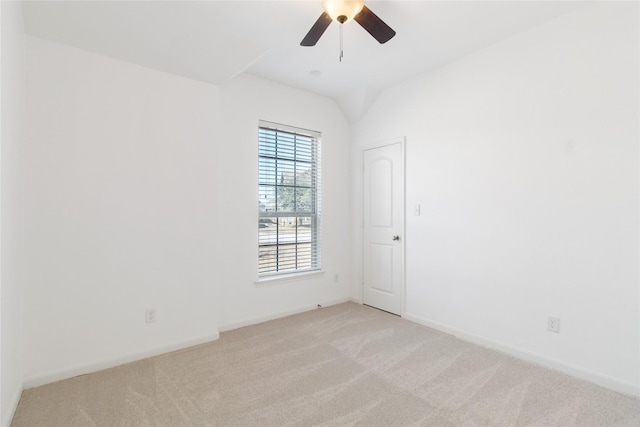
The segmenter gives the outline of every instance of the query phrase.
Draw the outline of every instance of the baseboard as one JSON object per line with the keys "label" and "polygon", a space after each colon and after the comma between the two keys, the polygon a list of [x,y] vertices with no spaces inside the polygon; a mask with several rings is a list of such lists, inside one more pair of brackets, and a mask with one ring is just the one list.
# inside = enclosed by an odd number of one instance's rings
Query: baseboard
{"label": "baseboard", "polygon": [[580,379],[588,381],[620,393],[636,397],[640,397],[640,387],[634,384],[623,381],[589,370],[535,353],[497,341],[493,340],[433,321],[411,314],[405,314],[403,318],[410,321],[447,333],[463,340],[489,348],[496,351],[564,373]]}
{"label": "baseboard", "polygon": [[[318,304],[310,304],[308,305],[300,306],[292,309],[276,312],[235,322],[228,323],[223,325],[218,328],[220,332],[224,332],[229,331],[243,327],[261,323],[309,311],[313,310],[318,308]],[[339,304],[351,301],[350,297],[336,299],[318,303],[323,307]]]}
{"label": "baseboard", "polygon": [[2,422],[2,427],[10,427],[11,424],[22,394],[22,389],[20,388],[15,391],[15,392],[9,404],[8,411],[4,415]]}
{"label": "baseboard", "polygon": [[[159,347],[125,356],[86,364],[64,369],[26,376],[24,379],[24,389],[32,388],[81,375],[87,374],[147,358],[182,349],[219,339],[219,333],[255,324],[312,310],[317,308],[317,304],[302,306],[289,310],[274,313],[224,325],[218,328],[218,332],[212,335]],[[351,301],[350,297],[336,299],[326,301],[319,303],[324,307]]]}
{"label": "baseboard", "polygon": [[213,341],[219,339],[219,332],[215,332],[214,334],[157,347],[147,350],[116,358],[99,361],[73,367],[27,376],[24,379],[24,389],[31,388],[66,379],[81,375],[87,374],[129,363],[155,356],[179,350]]}

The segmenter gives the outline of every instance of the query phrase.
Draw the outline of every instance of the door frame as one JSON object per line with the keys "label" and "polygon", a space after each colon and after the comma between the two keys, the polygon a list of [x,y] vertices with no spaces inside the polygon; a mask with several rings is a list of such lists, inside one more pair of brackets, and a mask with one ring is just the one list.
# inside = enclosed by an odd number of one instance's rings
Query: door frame
{"label": "door frame", "polygon": [[401,238],[400,242],[401,254],[401,263],[402,283],[400,284],[401,294],[401,306],[400,317],[404,318],[406,305],[406,208],[405,210],[406,198],[406,137],[403,136],[368,144],[361,146],[360,153],[360,220],[361,224],[360,249],[360,273],[361,281],[360,286],[361,304],[364,304],[364,249],[365,245],[364,220],[364,200],[365,196],[364,191],[364,152],[368,150],[380,148],[391,145],[400,144],[401,152],[401,196]]}

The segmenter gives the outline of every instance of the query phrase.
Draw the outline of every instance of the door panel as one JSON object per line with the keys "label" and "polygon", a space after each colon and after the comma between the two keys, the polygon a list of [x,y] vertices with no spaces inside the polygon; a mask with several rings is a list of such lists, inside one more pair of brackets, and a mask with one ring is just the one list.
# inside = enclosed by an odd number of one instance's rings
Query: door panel
{"label": "door panel", "polygon": [[387,245],[372,243],[370,246],[370,263],[371,273],[370,277],[372,290],[383,292],[389,294],[393,293],[392,281],[393,271],[393,248],[391,245]]}
{"label": "door panel", "polygon": [[404,173],[403,168],[403,147],[401,142],[363,151],[363,277],[363,303],[397,314],[401,314],[404,288],[404,246],[402,233],[404,229],[403,192]]}
{"label": "door panel", "polygon": [[393,176],[392,159],[386,158],[376,158],[371,161],[369,177],[371,181],[369,188],[369,195],[370,200],[368,212],[371,225],[375,227],[388,227],[392,226],[392,213],[393,207],[392,182]]}

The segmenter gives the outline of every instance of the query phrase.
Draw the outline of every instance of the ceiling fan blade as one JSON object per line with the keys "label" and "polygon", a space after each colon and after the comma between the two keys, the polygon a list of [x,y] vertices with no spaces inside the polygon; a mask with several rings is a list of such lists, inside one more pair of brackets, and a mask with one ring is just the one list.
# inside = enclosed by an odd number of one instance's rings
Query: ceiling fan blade
{"label": "ceiling fan blade", "polygon": [[383,21],[369,9],[364,5],[362,11],[355,16],[354,19],[381,44],[385,43],[395,36],[396,32],[392,29]]}
{"label": "ceiling fan blade", "polygon": [[326,30],[332,21],[331,17],[324,11],[322,14],[314,24],[302,41],[300,46],[314,46]]}

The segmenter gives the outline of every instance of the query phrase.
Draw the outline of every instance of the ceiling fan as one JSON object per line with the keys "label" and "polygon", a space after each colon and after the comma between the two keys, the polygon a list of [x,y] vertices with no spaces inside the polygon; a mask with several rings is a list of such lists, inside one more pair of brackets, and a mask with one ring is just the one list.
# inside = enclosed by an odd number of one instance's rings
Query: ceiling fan
{"label": "ceiling fan", "polygon": [[380,43],[385,43],[395,36],[396,32],[392,29],[368,8],[364,4],[364,0],[323,0],[324,11],[301,42],[301,46],[314,46],[318,41],[333,20],[343,24],[352,19],[356,21]]}

